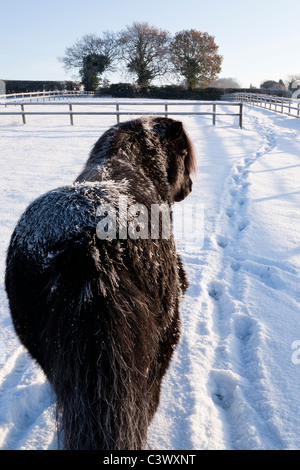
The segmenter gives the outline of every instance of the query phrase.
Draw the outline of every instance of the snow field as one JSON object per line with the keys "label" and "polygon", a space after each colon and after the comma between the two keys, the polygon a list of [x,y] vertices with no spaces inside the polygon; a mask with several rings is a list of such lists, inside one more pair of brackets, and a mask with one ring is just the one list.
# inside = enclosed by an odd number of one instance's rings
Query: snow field
{"label": "snow field", "polygon": [[[300,386],[297,380],[300,366],[293,361],[293,342],[300,340],[299,289],[300,241],[300,172],[300,121],[245,105],[244,129],[238,129],[238,118],[219,118],[215,127],[205,118],[184,116],[183,121],[194,143],[198,158],[198,171],[191,196],[184,202],[204,207],[204,225],[201,210],[196,212],[203,235],[195,242],[178,237],[177,245],[187,270],[190,286],[182,304],[182,339],[163,383],[161,403],[150,429],[149,446],[153,449],[191,450],[204,449],[300,449],[300,439],[298,411]],[[72,182],[80,171],[94,142],[105,129],[115,123],[115,117],[75,117],[75,127],[69,126],[68,117],[31,116],[26,126],[19,124],[16,117],[1,116],[0,127],[2,157],[0,162],[1,194],[0,221],[0,340],[5,346],[5,360],[0,365],[0,449],[50,449],[56,447],[54,423],[54,398],[42,373],[19,344],[12,327],[4,287],[5,254],[11,233],[21,213],[33,199],[50,189]],[[179,235],[179,225],[175,226],[175,234]]]}

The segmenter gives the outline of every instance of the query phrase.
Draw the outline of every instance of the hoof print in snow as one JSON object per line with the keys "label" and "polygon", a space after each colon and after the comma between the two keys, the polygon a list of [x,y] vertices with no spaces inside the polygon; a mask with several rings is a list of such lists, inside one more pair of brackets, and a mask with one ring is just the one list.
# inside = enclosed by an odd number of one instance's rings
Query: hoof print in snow
{"label": "hoof print in snow", "polygon": [[211,374],[212,394],[211,394],[213,402],[225,410],[227,410],[230,408],[234,400],[234,394],[237,386],[239,382],[239,378],[236,374],[229,370],[214,370]]}
{"label": "hoof print in snow", "polygon": [[253,333],[256,323],[253,319],[246,315],[242,314],[239,314],[235,316],[234,321],[234,328],[235,336],[239,339],[243,341],[248,341]]}
{"label": "hoof print in snow", "polygon": [[266,285],[266,286],[276,290],[281,290],[286,288],[286,284],[282,276],[282,270],[274,266],[270,266],[264,265],[250,261],[244,262],[244,269],[249,273],[257,277],[258,280]]}
{"label": "hoof print in snow", "polygon": [[230,218],[234,215],[235,211],[235,210],[231,208],[227,208],[226,211],[226,215]]}
{"label": "hoof print in snow", "polygon": [[213,299],[218,301],[223,294],[224,288],[223,283],[221,282],[216,281],[211,283],[209,289],[209,294]]}
{"label": "hoof print in snow", "polygon": [[248,227],[249,223],[247,222],[249,221],[243,220],[239,223],[238,228],[240,232],[244,230]]}
{"label": "hoof print in snow", "polygon": [[238,185],[240,182],[240,175],[236,174],[234,176],[233,174],[233,179]]}
{"label": "hoof print in snow", "polygon": [[224,249],[225,248],[228,246],[228,240],[227,238],[222,236],[218,236],[217,239],[217,243],[220,247]]}
{"label": "hoof print in snow", "polygon": [[238,272],[241,268],[241,264],[237,261],[233,261],[230,266],[231,266],[231,269],[236,272]]}

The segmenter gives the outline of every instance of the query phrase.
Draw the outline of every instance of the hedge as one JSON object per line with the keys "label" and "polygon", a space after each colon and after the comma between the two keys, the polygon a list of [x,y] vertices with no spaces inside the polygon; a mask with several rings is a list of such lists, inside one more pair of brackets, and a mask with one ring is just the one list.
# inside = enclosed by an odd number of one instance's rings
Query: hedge
{"label": "hedge", "polygon": [[219,101],[224,94],[228,94],[240,92],[246,92],[275,95],[280,96],[289,96],[288,92],[284,90],[253,89],[245,88],[221,88],[209,87],[205,89],[201,89],[189,90],[182,86],[173,85],[157,86],[150,86],[147,88],[138,88],[137,86],[127,83],[118,83],[105,87],[100,87],[95,94],[98,96],[104,96],[130,98],[145,98],[168,99],[174,99],[178,100],[182,99],[197,100]]}
{"label": "hedge", "polygon": [[[116,83],[108,86],[98,88],[95,96],[104,96],[130,98],[143,98],[172,99],[179,100],[183,99],[198,100],[208,100],[217,101],[221,99],[222,95],[238,92],[246,92],[267,94],[279,96],[290,96],[291,92],[283,90],[257,89],[237,89],[209,87],[205,89],[200,89],[190,90],[178,85],[150,86],[147,88],[140,88],[129,83]],[[71,81],[35,81],[13,80],[3,80],[6,86],[6,94],[15,93],[60,90],[79,90],[81,85],[79,82]]]}
{"label": "hedge", "polygon": [[67,90],[79,90],[81,85],[80,83],[71,81],[35,81],[13,80],[3,80],[5,84],[6,88],[6,94],[19,93],[33,92],[42,91]]}

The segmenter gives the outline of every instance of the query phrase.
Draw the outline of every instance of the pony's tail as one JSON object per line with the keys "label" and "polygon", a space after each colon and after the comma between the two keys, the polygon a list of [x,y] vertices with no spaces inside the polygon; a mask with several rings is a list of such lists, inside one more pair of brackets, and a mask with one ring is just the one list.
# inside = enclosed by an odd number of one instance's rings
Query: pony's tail
{"label": "pony's tail", "polygon": [[[109,252],[100,253],[95,238],[87,235],[80,240],[73,242],[53,258],[47,293],[48,323],[44,331],[44,340],[47,368],[46,373],[57,396],[57,416],[59,441],[62,448],[69,450],[137,450],[145,448],[147,429],[152,411],[149,382],[143,361],[152,352],[143,350],[150,345],[144,344],[138,354],[139,342],[138,335],[142,335],[134,317],[130,315],[130,298],[126,296],[126,292],[116,288],[118,274],[108,260],[113,258]],[[139,316],[139,300],[135,299],[135,313]],[[133,338],[133,330],[138,331]],[[146,306],[140,304],[141,310]]]}

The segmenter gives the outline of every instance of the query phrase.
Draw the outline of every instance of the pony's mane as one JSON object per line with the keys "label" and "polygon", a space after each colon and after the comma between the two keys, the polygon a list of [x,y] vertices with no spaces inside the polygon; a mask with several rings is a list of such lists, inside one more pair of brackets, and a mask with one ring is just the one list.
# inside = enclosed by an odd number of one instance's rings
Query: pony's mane
{"label": "pony's mane", "polygon": [[197,165],[196,154],[194,146],[191,140],[188,135],[184,129],[184,133],[186,140],[186,142],[188,153],[185,164],[187,169],[191,175],[195,175],[197,172]]}

